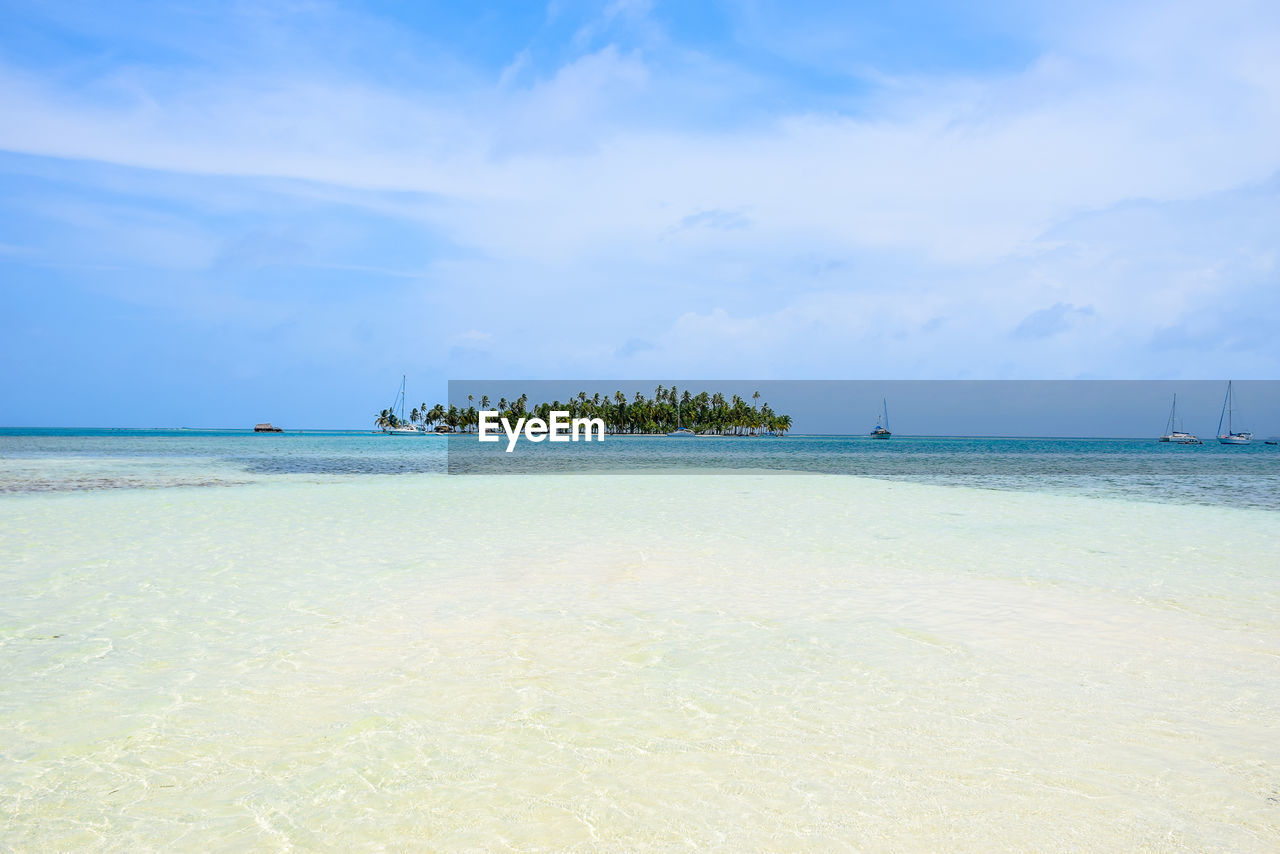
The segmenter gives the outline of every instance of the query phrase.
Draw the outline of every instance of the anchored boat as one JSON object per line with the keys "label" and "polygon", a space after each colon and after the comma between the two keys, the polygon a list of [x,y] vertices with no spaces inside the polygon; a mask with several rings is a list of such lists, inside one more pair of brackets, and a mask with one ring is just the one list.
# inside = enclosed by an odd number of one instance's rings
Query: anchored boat
{"label": "anchored boat", "polygon": [[[1220,444],[1229,445],[1249,445],[1253,436],[1252,432],[1246,431],[1234,432],[1232,422],[1232,415],[1234,410],[1233,401],[1232,382],[1229,381],[1218,428],[1218,440]],[[1227,429],[1225,433],[1221,430],[1225,418]]]}
{"label": "anchored boat", "polygon": [[404,409],[405,405],[405,385],[406,377],[402,374],[402,382],[390,411],[394,413],[398,404],[400,413],[398,425],[390,428],[387,432],[392,435],[422,435],[422,431],[405,419]]}
{"label": "anchored boat", "polygon": [[679,438],[688,437],[693,437],[697,435],[693,430],[680,426],[680,402],[677,398],[677,429],[666,434],[669,437],[675,437]]}
{"label": "anchored boat", "polygon": [[1175,393],[1165,433],[1160,437],[1159,441],[1177,444],[1192,445],[1202,444],[1201,440],[1194,435],[1177,429],[1178,425],[1176,419],[1176,393]]}
{"label": "anchored boat", "polygon": [[877,422],[875,427],[869,434],[870,438],[877,439],[887,439],[891,438],[892,434],[888,426],[887,403],[887,399],[882,399],[882,414],[877,416]]}

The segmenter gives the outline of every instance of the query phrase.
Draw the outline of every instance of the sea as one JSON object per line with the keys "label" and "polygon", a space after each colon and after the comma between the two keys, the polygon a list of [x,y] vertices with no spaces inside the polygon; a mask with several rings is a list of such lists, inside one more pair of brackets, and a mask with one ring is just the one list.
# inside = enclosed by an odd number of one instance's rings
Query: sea
{"label": "sea", "polygon": [[512,453],[505,452],[506,441],[481,445],[474,435],[393,435],[363,431],[311,431],[261,435],[242,430],[0,429],[0,493],[56,492],[104,489],[241,485],[293,479],[321,483],[362,475],[453,474],[636,474],[823,473],[976,488],[1120,497],[1147,501],[1280,509],[1280,448],[1257,441],[1248,446],[1176,445],[1145,438],[897,437],[887,441],[861,436],[713,437],[607,436],[605,441],[555,444],[520,441]]}
{"label": "sea", "polygon": [[1278,851],[1280,838],[1280,450],[1274,445],[1177,447],[1146,439],[851,437],[722,438],[609,437],[597,446],[520,446],[511,455],[478,448],[473,437],[176,430],[5,430],[0,443],[0,847],[18,850],[311,850]]}

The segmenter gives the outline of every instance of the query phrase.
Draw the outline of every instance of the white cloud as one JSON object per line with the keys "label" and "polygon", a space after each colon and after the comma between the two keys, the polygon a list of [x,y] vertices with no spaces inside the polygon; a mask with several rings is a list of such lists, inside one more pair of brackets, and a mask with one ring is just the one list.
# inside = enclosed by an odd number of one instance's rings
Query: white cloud
{"label": "white cloud", "polygon": [[[627,114],[652,99],[680,99],[679,80],[665,79],[640,56],[609,47],[569,62],[553,77],[524,88],[465,94],[460,103],[344,81],[198,79],[161,85],[139,73],[95,87],[93,99],[57,90],[9,70],[0,77],[5,122],[0,144],[11,150],[179,171],[299,178],[350,187],[410,190],[440,195],[453,203],[434,222],[465,244],[502,254],[571,254],[591,245],[645,251],[678,211],[751,208],[759,229],[743,241],[791,244],[801,232],[814,244],[900,247],[954,261],[1001,257],[1064,217],[1134,198],[1181,199],[1265,179],[1280,167],[1280,58],[1262,53],[1260,43],[1280,40],[1273,23],[1250,32],[1231,31],[1212,52],[1178,41],[1154,46],[1137,38],[1130,54],[1108,55],[1122,70],[1098,75],[1089,59],[1051,56],[1022,73],[964,84],[926,79],[902,82],[877,116],[783,115],[769,128],[682,132],[634,126]],[[1234,61],[1181,67],[1178,63],[1208,54]]]}
{"label": "white cloud", "polygon": [[[573,58],[541,78],[525,52],[493,84],[444,90],[392,85],[332,68],[320,76],[184,74],[135,67],[74,88],[10,67],[0,71],[0,146],[11,151],[210,176],[254,176],[307,182],[272,184],[269,192],[335,198],[411,222],[463,250],[422,275],[483,288],[493,299],[478,307],[468,290],[442,296],[445,325],[492,329],[494,349],[541,318],[578,317],[575,337],[534,344],[535,363],[548,372],[583,360],[669,368],[688,358],[737,374],[884,372],[947,375],[961,362],[990,375],[1056,375],[1064,363],[1119,376],[1163,369],[1158,348],[1198,340],[1221,365],[1235,344],[1211,345],[1247,300],[1275,283],[1276,193],[1256,190],[1280,171],[1280,19],[1271,6],[1207,7],[1186,3],[1152,9],[1094,9],[1088,20],[1067,15],[1046,23],[1042,56],[1026,68],[985,75],[884,77],[854,112],[801,108],[737,123],[670,122],[758,84],[753,71],[716,69],[713,80],[681,80],[658,49],[605,46]],[[1013,335],[1025,318],[1058,305],[1095,312],[1068,335]],[[1240,208],[1251,212],[1234,232],[1213,227],[1213,219]],[[599,39],[614,21],[601,19],[585,39]]]}

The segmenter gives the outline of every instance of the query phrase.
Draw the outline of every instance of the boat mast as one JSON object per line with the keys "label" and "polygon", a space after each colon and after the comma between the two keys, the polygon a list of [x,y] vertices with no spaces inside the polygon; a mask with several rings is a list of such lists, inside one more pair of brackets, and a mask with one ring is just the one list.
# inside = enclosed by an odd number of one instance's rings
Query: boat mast
{"label": "boat mast", "polygon": [[1232,383],[1229,381],[1222,411],[1218,428],[1218,435],[1222,437],[1222,423],[1225,418],[1228,424],[1228,435],[1231,431],[1231,412],[1230,405],[1231,401]]}
{"label": "boat mast", "polygon": [[1227,395],[1227,411],[1228,433],[1234,435],[1233,422],[1233,414],[1234,406],[1232,385],[1232,381],[1229,381]]}
{"label": "boat mast", "polygon": [[887,399],[882,398],[883,411],[884,417],[884,425],[886,430],[889,430],[889,421],[887,413]]}

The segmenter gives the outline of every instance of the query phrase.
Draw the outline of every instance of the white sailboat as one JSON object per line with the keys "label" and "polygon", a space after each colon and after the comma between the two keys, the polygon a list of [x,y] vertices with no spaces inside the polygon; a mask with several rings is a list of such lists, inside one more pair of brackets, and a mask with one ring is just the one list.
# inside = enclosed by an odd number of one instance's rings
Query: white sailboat
{"label": "white sailboat", "polygon": [[1175,393],[1165,433],[1160,437],[1159,441],[1177,444],[1194,445],[1202,444],[1201,440],[1194,435],[1177,429],[1176,414],[1176,393]]}
{"label": "white sailboat", "polygon": [[399,409],[399,426],[393,427],[388,431],[391,435],[420,435],[422,431],[415,426],[405,420],[404,410],[405,402],[405,375],[402,375],[402,382],[397,394],[396,400],[390,408],[394,414],[398,403]]}
{"label": "white sailboat", "polygon": [[693,437],[697,435],[690,428],[684,428],[680,426],[680,402],[677,397],[677,429],[665,435],[669,437]]}
{"label": "white sailboat", "polygon": [[887,400],[882,399],[882,403],[883,407],[882,414],[877,416],[877,422],[875,427],[869,434],[870,438],[877,439],[886,439],[891,438],[892,434],[889,429],[888,423],[887,406]]}
{"label": "white sailboat", "polygon": [[[1251,441],[1253,436],[1252,432],[1246,431],[1237,432],[1233,430],[1232,417],[1234,408],[1233,401],[1232,382],[1229,381],[1218,428],[1218,440],[1220,444],[1229,445],[1248,445]],[[1222,429],[1224,419],[1228,428],[1224,434]]]}

